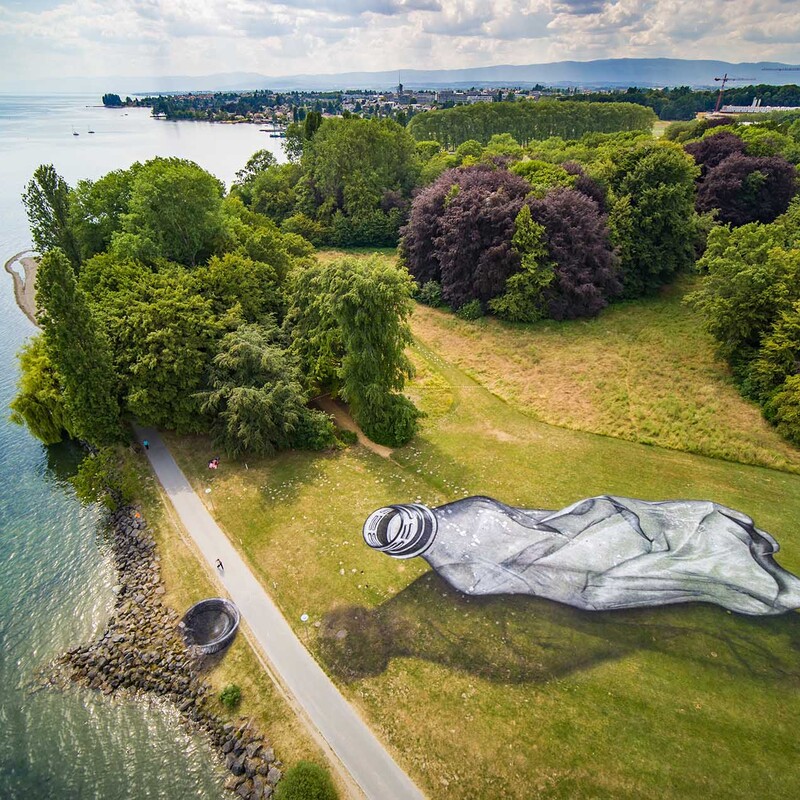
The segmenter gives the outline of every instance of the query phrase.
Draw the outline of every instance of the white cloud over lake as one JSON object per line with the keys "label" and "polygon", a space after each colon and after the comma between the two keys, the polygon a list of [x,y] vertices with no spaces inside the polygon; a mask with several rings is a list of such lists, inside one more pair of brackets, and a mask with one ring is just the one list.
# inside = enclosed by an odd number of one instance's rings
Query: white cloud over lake
{"label": "white cloud over lake", "polygon": [[800,2],[789,0],[509,0],[161,0],[0,0],[0,71],[6,80],[78,75],[191,75],[238,71],[276,75],[409,68],[453,68],[485,65],[621,57],[678,57],[746,61],[769,60],[796,62],[800,53]]}

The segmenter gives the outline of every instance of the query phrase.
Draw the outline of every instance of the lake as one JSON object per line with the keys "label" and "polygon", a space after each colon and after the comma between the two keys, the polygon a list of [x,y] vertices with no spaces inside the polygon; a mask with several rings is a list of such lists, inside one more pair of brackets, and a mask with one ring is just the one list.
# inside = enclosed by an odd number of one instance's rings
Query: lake
{"label": "lake", "polygon": [[[0,340],[0,687],[0,798],[58,797],[63,800],[170,798],[222,798],[225,775],[207,741],[186,731],[173,707],[151,700],[119,701],[85,690],[29,692],[36,671],[66,649],[95,636],[103,627],[113,605],[114,574],[96,510],[78,504],[66,478],[81,454],[69,446],[47,448],[6,418],[17,380],[16,351],[36,330],[14,303],[11,277],[3,270],[0,295],[2,334]],[[21,97],[0,94],[0,261],[32,246],[21,195],[36,166],[50,162],[70,184],[156,156],[177,156],[194,160],[228,185],[256,149],[269,149],[283,162],[280,141],[252,126],[154,120],[147,109],[103,109],[94,96]]]}

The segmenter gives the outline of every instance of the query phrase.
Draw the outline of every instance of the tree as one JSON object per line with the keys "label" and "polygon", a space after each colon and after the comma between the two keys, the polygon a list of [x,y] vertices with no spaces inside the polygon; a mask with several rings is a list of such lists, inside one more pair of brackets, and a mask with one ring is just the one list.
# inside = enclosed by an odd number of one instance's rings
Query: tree
{"label": "tree", "polygon": [[[254,211],[263,214],[279,224],[293,214],[298,200],[297,185],[302,175],[302,170],[299,164],[290,163],[281,165],[273,165],[259,173],[250,184],[239,188],[239,192],[245,201],[249,202]],[[246,194],[244,190],[249,190],[249,200]]]}
{"label": "tree", "polygon": [[35,171],[22,196],[22,201],[25,206],[35,247],[40,253],[44,254],[59,247],[66,256],[76,272],[80,269],[81,259],[78,244],[71,226],[69,202],[70,188],[64,179],[57,173],[52,165],[40,165]]}
{"label": "tree", "polygon": [[377,257],[367,259],[342,258],[329,264],[309,263],[294,275],[292,305],[288,320],[293,339],[293,350],[298,356],[302,371],[318,388],[327,388],[339,393],[349,403],[352,414],[367,435],[377,442],[393,446],[404,444],[414,435],[419,412],[401,392],[406,379],[413,372],[404,350],[412,338],[406,321],[411,307],[410,297],[411,283],[407,273]]}
{"label": "tree", "polygon": [[749,368],[745,384],[748,393],[756,397],[761,403],[768,403],[775,391],[780,389],[787,379],[800,373],[800,299],[781,312],[769,333],[762,338],[757,356]]}
{"label": "tree", "polygon": [[530,206],[525,203],[517,215],[512,245],[520,260],[520,270],[509,277],[503,294],[489,302],[489,306],[494,313],[503,318],[517,322],[535,322],[546,314],[545,291],[555,277],[554,268],[548,257],[545,227],[532,219]]}
{"label": "tree", "polygon": [[339,245],[372,244],[370,237],[376,235],[381,239],[375,243],[396,242],[398,230],[403,220],[403,213],[395,208],[385,213],[381,206],[387,193],[397,193],[406,200],[415,186],[419,170],[419,162],[414,141],[404,128],[390,119],[325,119],[310,142],[304,146],[302,159],[303,177],[297,184],[297,211],[304,213],[331,227]]}
{"label": "tree", "polygon": [[532,219],[544,228],[548,262],[552,264],[553,278],[544,289],[543,296],[548,316],[556,320],[593,316],[608,304],[609,300],[619,295],[622,287],[618,274],[618,258],[609,240],[608,220],[594,201],[576,190],[561,187],[551,190],[544,198],[529,200]]}
{"label": "tree", "polygon": [[269,151],[264,148],[255,152],[248,160],[243,168],[237,172],[235,177],[234,186],[241,186],[250,183],[259,175],[265,171],[277,165],[277,161],[274,155]]}
{"label": "tree", "polygon": [[151,263],[160,258],[188,266],[193,266],[204,261],[219,248],[224,232],[222,206],[223,186],[217,179],[192,162],[176,158],[155,158],[143,164],[134,177],[127,213],[122,216],[123,233],[113,235],[113,248],[120,259],[135,257]]}
{"label": "tree", "polygon": [[105,444],[121,439],[118,398],[118,381],[113,369],[108,341],[98,325],[83,292],[78,288],[72,267],[61,250],[55,249],[45,254],[39,264],[36,281],[36,302],[39,310],[38,321],[43,333],[46,351],[64,394],[64,420],[68,420],[71,433],[94,444]]}
{"label": "tree", "polygon": [[688,299],[703,315],[705,327],[716,340],[720,352],[732,365],[739,381],[745,380],[750,364],[758,354],[763,338],[768,336],[783,313],[790,312],[792,303],[800,299],[800,253],[797,249],[799,207],[770,225],[752,223],[733,230],[719,226],[711,232],[705,254],[698,262],[698,268],[704,275],[698,289]]}
{"label": "tree", "polygon": [[136,497],[141,495],[141,488],[135,466],[130,459],[125,457],[124,449],[119,445],[114,447],[108,445],[86,455],[79,464],[76,474],[71,480],[78,499],[85,503],[101,503],[112,510],[128,504]]}
{"label": "tree", "polygon": [[223,337],[218,352],[212,362],[209,381],[210,390],[203,394],[203,411],[213,416],[212,430],[216,442],[234,457],[245,453],[268,454],[291,447],[318,449],[331,445],[335,439],[333,425],[327,416],[306,406],[306,397],[302,388],[296,363],[280,342],[279,330],[274,322],[267,321],[262,325],[244,325]]}
{"label": "tree", "polygon": [[795,444],[800,446],[800,375],[792,375],[784,383],[772,396],[765,406],[765,416],[776,425],[779,432]]}
{"label": "tree", "polygon": [[735,153],[745,153],[745,143],[741,138],[730,131],[718,131],[697,141],[686,144],[684,149],[692,156],[701,168],[701,177],[705,176],[709,170],[717,166],[727,158]]}
{"label": "tree", "polygon": [[71,193],[69,214],[70,224],[79,247],[82,260],[86,260],[108,249],[114,234],[122,229],[122,216],[128,211],[133,181],[141,165],[137,162],[126,170],[116,170],[108,173],[97,181],[81,180]]}
{"label": "tree", "polygon": [[619,247],[624,296],[630,298],[652,293],[673,279],[678,272],[689,268],[694,261],[698,224],[694,210],[695,179],[699,171],[691,159],[678,145],[666,143],[644,144],[618,154],[609,179],[614,198],[609,217],[613,243]]}
{"label": "tree", "polygon": [[432,279],[441,283],[443,296],[447,303],[456,309],[475,298],[484,304],[503,293],[507,277],[517,269],[519,259],[512,247],[515,220],[530,186],[525,180],[503,169],[495,169],[485,164],[449,171],[417,196],[413,204],[409,223],[404,230],[402,250],[409,270],[420,285]]}
{"label": "tree", "polygon": [[10,405],[12,412],[10,418],[13,423],[27,426],[30,432],[45,444],[54,444],[61,441],[65,436],[72,437],[72,425],[68,418],[63,395],[63,391],[54,368],[47,353],[44,337],[40,334],[29,340],[18,354],[20,373],[16,395]]}
{"label": "tree", "polygon": [[239,317],[245,322],[259,322],[267,316],[283,317],[284,297],[279,285],[278,273],[270,264],[254,260],[240,253],[228,253],[220,257],[213,256],[206,266],[197,268],[195,275],[199,292],[203,297],[212,301],[214,314],[221,317],[230,312]]}
{"label": "tree", "polygon": [[798,189],[798,176],[796,168],[781,157],[755,157],[734,153],[709,170],[700,186],[697,196],[697,208],[701,211],[717,210],[720,221],[737,226],[756,221],[770,223],[787,210],[790,201]]}
{"label": "tree", "polygon": [[116,367],[122,381],[125,403],[130,412],[144,424],[173,429],[181,433],[198,432],[206,429],[208,422],[201,414],[199,392],[204,386],[206,371],[223,331],[223,323],[215,316],[212,300],[199,295],[195,278],[176,265],[165,265],[156,273],[142,266],[118,265],[121,274],[117,286],[108,289],[103,300],[96,308],[112,342]]}

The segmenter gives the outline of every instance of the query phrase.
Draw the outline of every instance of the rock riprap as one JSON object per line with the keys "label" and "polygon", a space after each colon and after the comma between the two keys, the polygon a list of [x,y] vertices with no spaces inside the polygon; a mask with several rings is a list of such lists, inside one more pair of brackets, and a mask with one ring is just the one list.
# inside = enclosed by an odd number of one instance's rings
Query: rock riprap
{"label": "rock riprap", "polygon": [[152,694],[174,703],[187,723],[209,736],[231,774],[224,785],[244,800],[262,800],[270,797],[281,775],[281,766],[268,742],[247,719],[242,719],[238,725],[223,722],[212,709],[212,689],[201,677],[200,670],[203,654],[186,645],[178,627],[179,615],[161,601],[165,591],[160,576],[160,561],[155,542],[139,510],[125,506],[110,516],[110,531],[114,562],[118,575],[115,605],[105,630],[96,641],[70,650],[57,660],[57,676],[66,674],[73,681],[108,695],[125,692]]}

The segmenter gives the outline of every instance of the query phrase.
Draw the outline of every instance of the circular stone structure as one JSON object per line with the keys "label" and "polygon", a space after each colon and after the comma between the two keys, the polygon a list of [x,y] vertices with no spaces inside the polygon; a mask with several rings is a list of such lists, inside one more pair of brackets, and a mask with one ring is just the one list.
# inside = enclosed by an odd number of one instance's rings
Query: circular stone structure
{"label": "circular stone structure", "polygon": [[195,647],[205,654],[210,654],[218,652],[227,646],[233,639],[240,623],[240,613],[237,607],[227,599],[219,598],[210,598],[198,602],[188,610],[181,621],[180,626],[188,644]]}

